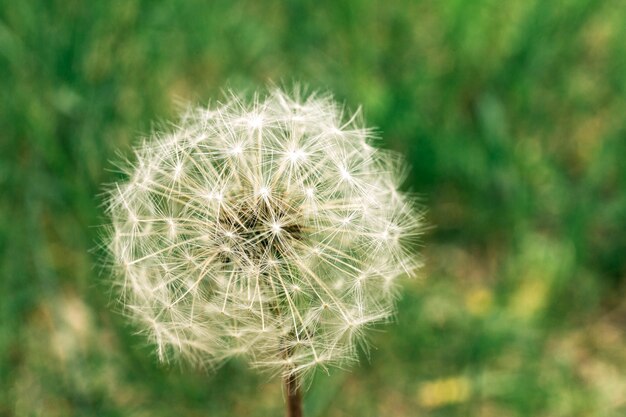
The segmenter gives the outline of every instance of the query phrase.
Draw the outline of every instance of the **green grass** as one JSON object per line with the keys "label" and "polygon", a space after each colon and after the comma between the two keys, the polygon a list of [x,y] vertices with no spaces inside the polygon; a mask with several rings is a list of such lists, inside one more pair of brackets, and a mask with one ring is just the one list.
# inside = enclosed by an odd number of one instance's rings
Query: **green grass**
{"label": "green grass", "polygon": [[251,90],[272,81],[289,85],[294,82],[329,91],[352,108],[362,103],[368,123],[380,127],[385,146],[404,152],[413,167],[406,186],[422,195],[432,227],[425,238],[423,278],[406,282],[395,324],[374,331],[371,357],[349,371],[317,375],[306,397],[308,416],[623,416],[626,410],[626,214],[626,5],[621,1],[564,0],[386,1],[247,1],[32,1],[0,4],[0,416],[184,416],[281,415],[280,382],[253,374],[243,363],[231,362],[214,374],[158,365],[150,347],[111,308],[108,278],[99,266],[98,225],[105,223],[99,192],[117,177],[111,162],[129,151],[136,138],[150,132],[152,122],[174,118],[179,102],[217,99],[223,87]]}

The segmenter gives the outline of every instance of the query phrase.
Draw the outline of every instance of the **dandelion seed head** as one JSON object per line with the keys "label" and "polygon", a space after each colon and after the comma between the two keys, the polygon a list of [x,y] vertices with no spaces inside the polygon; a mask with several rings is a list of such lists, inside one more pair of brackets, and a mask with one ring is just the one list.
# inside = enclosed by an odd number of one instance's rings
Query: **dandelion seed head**
{"label": "dandelion seed head", "polygon": [[400,156],[372,146],[372,132],[362,126],[359,117],[344,118],[342,109],[330,97],[313,94],[296,99],[277,89],[250,102],[234,95],[210,108],[197,108],[186,113],[172,131],[156,134],[137,149],[135,161],[124,168],[129,180],[116,184],[109,193],[107,209],[113,226],[107,242],[116,265],[121,301],[128,313],[151,338],[160,359],[178,358],[205,365],[217,364],[232,356],[245,356],[253,365],[286,374],[303,374],[318,367],[341,366],[356,359],[356,346],[363,344],[366,327],[388,318],[393,313],[396,277],[414,272],[419,264],[413,251],[422,223],[412,197],[398,189],[404,172]]}

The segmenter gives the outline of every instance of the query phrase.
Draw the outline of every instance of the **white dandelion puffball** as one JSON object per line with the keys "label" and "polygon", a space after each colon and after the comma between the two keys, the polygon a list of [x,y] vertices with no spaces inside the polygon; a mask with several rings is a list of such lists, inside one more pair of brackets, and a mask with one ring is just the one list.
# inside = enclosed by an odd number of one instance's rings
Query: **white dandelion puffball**
{"label": "white dandelion puffball", "polygon": [[169,131],[153,135],[137,149],[134,161],[123,168],[129,179],[112,186],[107,207],[113,225],[107,242],[114,259],[122,303],[127,313],[150,335],[161,359],[177,358],[203,365],[215,365],[231,356],[245,356],[255,367],[268,368],[286,376],[299,375],[318,366],[341,365],[357,356],[356,346],[362,344],[365,326],[388,319],[393,312],[396,277],[414,272],[420,263],[413,252],[422,221],[412,198],[398,189],[405,175],[400,156],[372,147],[373,132],[360,124],[358,114],[346,119],[340,106],[327,95],[290,96],[277,89],[247,101],[232,94],[213,107],[191,109]]}

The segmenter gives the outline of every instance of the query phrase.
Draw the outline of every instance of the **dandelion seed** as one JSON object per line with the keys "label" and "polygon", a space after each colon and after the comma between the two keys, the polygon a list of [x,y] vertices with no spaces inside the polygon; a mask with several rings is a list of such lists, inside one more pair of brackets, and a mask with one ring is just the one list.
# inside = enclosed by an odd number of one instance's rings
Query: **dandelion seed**
{"label": "dandelion seed", "polygon": [[271,224],[271,229],[274,234],[278,234],[282,231],[282,227],[279,223],[275,222]]}
{"label": "dandelion seed", "polygon": [[262,115],[254,113],[250,114],[247,120],[248,120],[248,124],[251,128],[256,129],[260,128],[263,125],[264,119]]}

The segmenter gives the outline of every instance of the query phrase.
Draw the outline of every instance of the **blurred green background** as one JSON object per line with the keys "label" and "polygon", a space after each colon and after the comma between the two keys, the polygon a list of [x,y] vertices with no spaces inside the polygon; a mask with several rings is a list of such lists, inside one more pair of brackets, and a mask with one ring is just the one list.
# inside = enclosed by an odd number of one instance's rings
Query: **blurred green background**
{"label": "blurred green background", "polygon": [[211,376],[197,370],[159,365],[150,347],[111,308],[108,276],[99,265],[98,226],[106,222],[100,203],[103,184],[118,178],[112,167],[117,152],[128,155],[136,137],[150,132],[154,121],[173,119],[180,103],[220,97],[222,87],[251,90],[271,80],[288,84],[296,81],[330,92],[353,108],[362,103],[368,123],[381,129],[385,145],[405,153],[413,168],[406,186],[419,193],[428,213],[429,230],[424,239],[425,269],[417,280],[406,280],[395,323],[374,332],[371,356],[349,371],[317,375],[306,395],[306,416],[626,416],[626,93],[626,2],[617,0],[277,1],[122,1],[32,0],[1,3],[0,15],[0,416],[257,416],[282,415],[281,383],[249,371],[244,363],[231,362]]}

